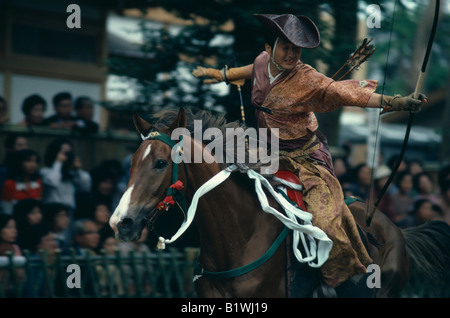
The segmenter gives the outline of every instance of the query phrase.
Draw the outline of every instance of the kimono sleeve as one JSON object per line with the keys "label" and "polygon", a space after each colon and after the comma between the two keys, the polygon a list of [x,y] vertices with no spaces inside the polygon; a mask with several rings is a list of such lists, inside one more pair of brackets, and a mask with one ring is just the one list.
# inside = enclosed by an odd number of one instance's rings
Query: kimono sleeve
{"label": "kimono sleeve", "polygon": [[326,108],[336,109],[341,106],[350,106],[365,107],[367,104],[371,95],[375,92],[377,85],[377,81],[373,80],[345,80],[343,81],[334,81],[329,84],[323,95],[323,104],[328,106]]}

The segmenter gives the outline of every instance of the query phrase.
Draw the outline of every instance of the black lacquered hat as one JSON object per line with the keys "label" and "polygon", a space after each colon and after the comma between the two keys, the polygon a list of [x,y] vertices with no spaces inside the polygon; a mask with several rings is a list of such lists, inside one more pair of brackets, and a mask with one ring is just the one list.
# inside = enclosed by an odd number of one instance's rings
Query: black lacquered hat
{"label": "black lacquered hat", "polygon": [[277,15],[273,14],[254,14],[255,17],[261,22],[263,26],[272,31],[276,35],[284,37],[297,47],[306,48],[316,48],[320,43],[320,35],[316,26],[312,20],[305,16],[288,14]]}

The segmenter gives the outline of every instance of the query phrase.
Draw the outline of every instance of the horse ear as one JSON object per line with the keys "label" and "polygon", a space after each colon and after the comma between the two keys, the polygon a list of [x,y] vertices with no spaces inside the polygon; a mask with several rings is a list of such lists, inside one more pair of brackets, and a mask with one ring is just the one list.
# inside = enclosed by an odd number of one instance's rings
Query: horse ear
{"label": "horse ear", "polygon": [[169,128],[169,132],[171,132],[175,129],[180,127],[185,128],[186,126],[186,114],[184,108],[181,107],[179,110],[177,118],[174,121]]}
{"label": "horse ear", "polygon": [[136,111],[135,111],[133,115],[133,121],[136,128],[139,133],[145,136],[146,135],[149,133],[152,127],[150,123],[140,117]]}

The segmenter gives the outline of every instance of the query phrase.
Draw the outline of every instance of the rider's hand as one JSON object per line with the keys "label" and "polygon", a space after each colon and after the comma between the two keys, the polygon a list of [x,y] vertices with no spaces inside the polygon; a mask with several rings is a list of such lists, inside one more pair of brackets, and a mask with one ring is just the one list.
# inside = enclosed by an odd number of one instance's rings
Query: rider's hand
{"label": "rider's hand", "polygon": [[419,92],[418,99],[414,99],[414,93],[407,96],[403,97],[399,95],[389,96],[383,95],[381,105],[383,109],[382,114],[389,112],[396,111],[406,111],[419,112],[421,109],[422,102],[427,102],[428,98],[423,94]]}
{"label": "rider's hand", "polygon": [[205,79],[202,83],[209,84],[219,83],[223,81],[222,74],[220,70],[211,68],[206,68],[199,66],[191,73],[196,77],[209,77],[209,79]]}

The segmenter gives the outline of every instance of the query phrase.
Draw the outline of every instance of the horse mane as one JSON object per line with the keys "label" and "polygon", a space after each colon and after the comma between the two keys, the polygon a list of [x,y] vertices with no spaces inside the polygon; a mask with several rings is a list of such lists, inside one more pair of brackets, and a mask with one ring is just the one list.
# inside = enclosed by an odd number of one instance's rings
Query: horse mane
{"label": "horse mane", "polygon": [[405,292],[412,292],[418,289],[427,290],[435,292],[441,288],[447,289],[447,294],[450,280],[450,226],[446,223],[442,221],[431,221],[416,227],[404,229],[403,232],[408,253],[410,257],[411,267],[410,279],[406,287]]}
{"label": "horse mane", "polygon": [[[184,108],[186,115],[186,127],[192,134],[194,131],[194,120],[202,120],[202,133],[209,128],[219,128],[223,133],[226,127],[230,127],[234,128],[240,127],[245,128],[237,121],[228,123],[226,119],[224,114],[215,115],[211,111],[207,110],[194,110],[191,108]],[[179,109],[177,108],[172,108],[168,109],[165,109],[151,115],[150,119],[156,130],[163,131],[167,129],[177,117]]]}
{"label": "horse mane", "polygon": [[[202,124],[202,136],[207,128],[217,128],[222,132],[222,136],[226,136],[226,129],[230,128],[234,129],[241,128],[245,131],[248,127],[236,120],[229,122],[226,119],[224,114],[215,114],[208,110],[194,110],[190,108],[184,108],[186,115],[186,128],[191,133],[191,137],[194,133],[194,120],[200,120]],[[175,120],[180,109],[176,108],[174,109],[168,109],[162,110],[150,116],[150,121],[152,124],[154,130],[162,132],[166,131]],[[246,160],[245,164],[251,169],[259,169],[262,165],[259,161],[255,163],[248,162],[248,149],[245,149],[245,156]],[[222,138],[223,145],[224,157],[225,159],[225,153],[227,149],[226,144],[226,139]],[[220,163],[224,169],[225,168],[233,163]],[[214,140],[203,140],[203,144],[207,145]],[[236,148],[237,143],[235,143],[234,155],[236,160],[237,153]]]}

